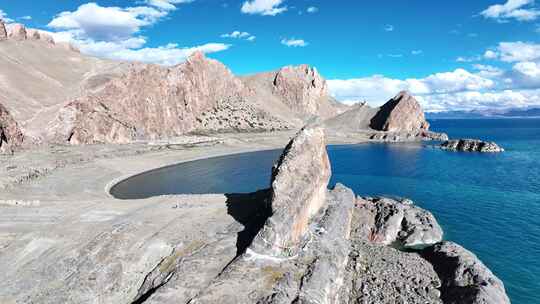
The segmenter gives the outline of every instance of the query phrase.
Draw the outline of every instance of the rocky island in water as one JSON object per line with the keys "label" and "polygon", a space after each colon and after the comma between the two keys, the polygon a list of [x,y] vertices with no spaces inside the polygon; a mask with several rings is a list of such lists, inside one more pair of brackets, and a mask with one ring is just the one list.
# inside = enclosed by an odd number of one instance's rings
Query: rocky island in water
{"label": "rocky island in water", "polygon": [[[326,149],[328,143],[335,144],[441,141],[443,149],[487,152],[502,151],[496,144],[472,141],[448,141],[448,135],[432,131],[420,105],[409,92],[402,92],[377,109],[364,104],[345,106],[330,96],[325,79],[312,66],[286,66],[280,70],[237,78],[225,65],[197,51],[183,63],[173,67],[103,60],[82,55],[72,45],[56,43],[48,34],[19,25],[4,26],[0,21],[0,71],[5,71],[0,96],[0,148],[2,152],[0,172],[0,270],[0,303],[510,303],[503,284],[473,253],[446,238],[434,215],[407,199],[363,196],[340,184],[328,190],[332,170]],[[107,190],[123,179],[155,168],[215,156],[285,147],[273,169],[268,188],[247,194],[166,195],[137,200],[120,200],[111,196]]]}

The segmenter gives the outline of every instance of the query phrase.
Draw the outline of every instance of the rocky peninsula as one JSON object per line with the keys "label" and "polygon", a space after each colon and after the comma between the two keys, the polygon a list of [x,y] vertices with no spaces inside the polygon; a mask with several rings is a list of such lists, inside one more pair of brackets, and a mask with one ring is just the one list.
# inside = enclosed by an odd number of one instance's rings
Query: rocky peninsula
{"label": "rocky peninsula", "polygon": [[[326,82],[316,69],[305,65],[284,67],[279,70],[238,78],[223,64],[198,52],[176,67],[109,61],[83,56],[73,46],[58,44],[46,33],[0,22],[0,152],[0,228],[0,303],[405,303],[509,303],[503,284],[472,252],[444,239],[442,230],[433,215],[409,200],[362,196],[339,184],[332,190],[327,189],[332,171],[326,150],[327,143],[394,142],[448,139],[446,135],[430,131],[420,104],[408,92],[402,92],[377,109],[365,105],[343,106],[330,96]],[[286,148],[273,169],[269,188],[247,194],[170,195],[138,200],[117,200],[107,192],[114,183],[140,172],[182,162],[236,153],[282,148]]]}

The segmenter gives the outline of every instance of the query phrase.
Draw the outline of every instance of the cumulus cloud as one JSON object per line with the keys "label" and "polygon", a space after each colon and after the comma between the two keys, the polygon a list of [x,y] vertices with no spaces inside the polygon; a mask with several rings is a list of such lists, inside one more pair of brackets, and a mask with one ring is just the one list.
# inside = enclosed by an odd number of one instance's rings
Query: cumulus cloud
{"label": "cumulus cloud", "polygon": [[14,21],[13,19],[8,18],[7,13],[6,13],[2,10],[0,8],[0,19],[4,21],[6,23],[10,23]]}
{"label": "cumulus cloud", "polygon": [[320,10],[318,8],[314,6],[309,6],[311,7],[308,7],[306,11],[309,13],[316,13]]}
{"label": "cumulus cloud", "polygon": [[507,2],[503,4],[498,4],[490,6],[486,9],[480,13],[483,17],[497,20],[499,22],[506,22],[510,19],[515,19],[519,21],[531,21],[537,19],[540,15],[540,11],[532,7],[534,0],[507,0]]}
{"label": "cumulus cloud", "polygon": [[499,59],[505,62],[531,61],[540,59],[540,44],[530,43],[519,41],[515,42],[500,42],[496,49],[486,51],[484,57],[490,59]]}
{"label": "cumulus cloud", "polygon": [[437,73],[424,78],[416,79],[412,78],[403,80],[390,78],[379,75],[368,77],[353,79],[341,80],[337,79],[328,81],[329,86],[332,94],[335,98],[346,103],[352,103],[365,100],[372,105],[377,106],[385,102],[400,91],[407,90],[414,94],[423,98],[427,96],[462,92],[476,90],[483,90],[492,88],[496,83],[492,80],[481,76],[477,74],[471,73],[463,69],[457,69],[453,72]]}
{"label": "cumulus cloud", "polygon": [[142,28],[155,24],[166,16],[180,4],[192,2],[192,0],[149,0],[141,2],[146,5],[131,7],[104,7],[94,3],[87,3],[80,6],[74,11],[63,12],[54,17],[47,26],[54,30],[53,35],[56,41],[69,41],[78,47],[82,53],[98,57],[122,60],[137,61],[167,65],[174,65],[182,62],[195,51],[202,51],[206,53],[211,53],[225,50],[230,48],[230,44],[214,43],[209,43],[193,47],[181,47],[176,44],[170,44],[153,48],[145,47],[147,41],[145,37],[139,34]]}
{"label": "cumulus cloud", "polygon": [[115,51],[108,53],[108,58],[151,63],[156,63],[164,65],[175,65],[184,61],[188,57],[197,51],[201,51],[205,53],[212,53],[227,50],[230,46],[230,45],[218,43],[210,43],[202,45],[183,49],[176,44],[170,44],[165,46],[154,48],[145,48],[133,50],[128,48]]}
{"label": "cumulus cloud", "polygon": [[244,39],[248,41],[254,41],[256,38],[256,36],[252,35],[251,34],[247,32],[237,31],[232,31],[234,32],[223,34],[219,37],[225,38]]}
{"label": "cumulus cloud", "polygon": [[247,14],[259,15],[268,16],[275,16],[286,11],[287,11],[287,7],[282,5],[283,0],[255,0],[249,1],[244,2],[241,8],[241,12]]}
{"label": "cumulus cloud", "polygon": [[282,44],[289,47],[305,47],[309,45],[310,44],[302,39],[290,38],[291,39],[285,38],[281,40],[281,44]]}

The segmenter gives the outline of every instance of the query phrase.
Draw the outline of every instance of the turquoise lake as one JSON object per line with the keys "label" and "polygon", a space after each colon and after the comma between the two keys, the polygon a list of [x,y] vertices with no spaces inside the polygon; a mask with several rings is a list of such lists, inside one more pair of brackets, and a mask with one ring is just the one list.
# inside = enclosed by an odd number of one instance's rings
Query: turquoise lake
{"label": "turquoise lake", "polygon": [[[445,239],[455,241],[475,253],[502,280],[513,303],[523,304],[539,302],[540,286],[540,119],[473,119],[467,120],[441,120],[431,121],[433,130],[448,133],[451,138],[476,138],[495,141],[507,150],[503,154],[460,153],[443,151],[426,144],[365,144],[328,147],[333,173],[331,184],[342,183],[353,189],[357,195],[366,196],[384,195],[411,198],[420,206],[429,210],[435,215],[445,232]],[[269,186],[270,167],[282,151],[275,150],[233,155],[186,163],[157,170],[136,176],[113,187],[111,193],[121,199],[147,197],[166,194],[209,193],[238,193],[251,192]]]}

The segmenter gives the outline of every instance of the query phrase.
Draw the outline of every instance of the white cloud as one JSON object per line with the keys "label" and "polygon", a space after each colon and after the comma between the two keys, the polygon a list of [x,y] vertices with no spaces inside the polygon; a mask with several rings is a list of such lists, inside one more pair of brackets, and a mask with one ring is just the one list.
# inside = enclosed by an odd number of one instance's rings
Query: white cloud
{"label": "white cloud", "polygon": [[492,50],[488,50],[484,53],[483,57],[487,59],[496,59],[498,56],[496,52]]}
{"label": "white cloud", "polygon": [[237,31],[232,31],[234,32],[223,34],[219,37],[225,38],[244,39],[248,41],[253,41],[257,38],[254,36],[247,32]]}
{"label": "white cloud", "polygon": [[123,8],[119,7],[103,7],[95,3],[89,3],[81,5],[74,11],[63,12],[54,17],[48,26],[57,31],[52,33],[56,41],[67,41],[72,43],[80,49],[82,53],[103,58],[154,63],[166,65],[174,65],[184,61],[189,55],[196,51],[202,51],[206,53],[219,52],[230,48],[230,44],[216,43],[209,43],[193,47],[181,47],[176,44],[172,44],[156,47],[145,47],[147,39],[139,34],[143,27],[152,25],[168,15],[179,4],[192,2],[192,0],[148,0],[143,2],[147,6],[140,6]]}
{"label": "white cloud", "polygon": [[305,47],[309,45],[309,43],[308,43],[302,39],[298,39],[292,38],[289,39],[285,38],[281,40],[281,44],[285,45],[289,47]]}
{"label": "white cloud", "polygon": [[190,3],[194,1],[195,0],[147,0],[146,4],[165,10],[175,10],[176,8],[175,4],[179,4]]}
{"label": "white cloud", "polygon": [[309,13],[317,13],[319,11],[318,7],[313,6],[309,6],[311,7],[308,7],[306,11]]}
{"label": "white cloud", "polygon": [[385,102],[400,91],[407,90],[416,95],[424,96],[462,92],[466,91],[490,89],[495,85],[494,81],[469,72],[463,69],[457,69],[452,72],[438,73],[419,79],[412,78],[403,80],[390,78],[380,75],[376,75],[369,77],[344,80],[329,80],[328,83],[333,96],[339,100],[347,102],[363,100],[367,100],[371,105],[379,105]]}
{"label": "white cloud", "polygon": [[4,21],[6,23],[12,23],[14,20],[7,17],[7,13],[6,13],[2,10],[0,8],[0,19]]}
{"label": "white cloud", "polygon": [[528,43],[519,41],[517,42],[501,42],[497,48],[498,57],[503,61],[507,62],[530,61],[540,59],[540,44]]}
{"label": "white cloud", "polygon": [[507,2],[503,4],[499,4],[490,6],[485,10],[480,13],[483,17],[497,20],[499,22],[506,22],[510,19],[515,19],[519,21],[531,21],[537,19],[540,15],[540,11],[530,6],[534,5],[534,0],[507,0]]}
{"label": "white cloud", "polygon": [[282,6],[283,0],[253,0],[244,2],[241,8],[241,12],[247,14],[256,14],[266,16],[274,16],[281,13],[285,12],[288,8],[286,6]]}
{"label": "white cloud", "polygon": [[489,65],[477,64],[473,64],[473,68],[478,71],[478,75],[482,77],[489,78],[491,79],[494,78],[502,76],[504,72],[502,69]]}
{"label": "white cloud", "polygon": [[23,16],[18,19],[27,20],[32,20],[32,17],[28,15],[27,16]]}
{"label": "white cloud", "polygon": [[388,24],[384,26],[384,30],[388,32],[390,32],[394,31],[394,26],[390,24]]}
{"label": "white cloud", "polygon": [[164,65],[175,65],[180,63],[196,51],[201,51],[205,53],[212,53],[227,50],[230,46],[230,45],[218,43],[210,43],[199,46],[186,48],[181,48],[175,44],[154,48],[131,49],[127,48],[111,52],[107,54],[108,58],[114,59],[152,63],[156,63]]}
{"label": "white cloud", "polygon": [[411,53],[413,55],[419,55],[423,54],[423,51],[421,50],[412,50]]}

